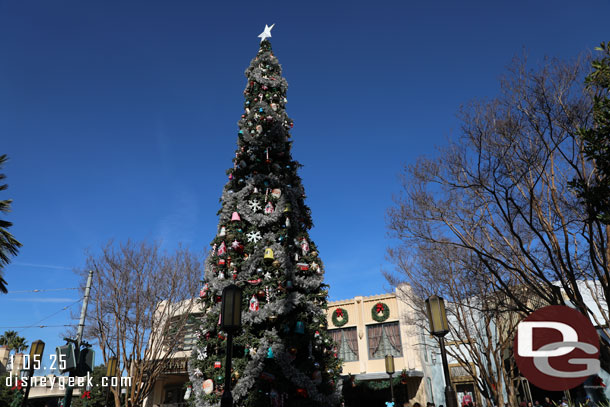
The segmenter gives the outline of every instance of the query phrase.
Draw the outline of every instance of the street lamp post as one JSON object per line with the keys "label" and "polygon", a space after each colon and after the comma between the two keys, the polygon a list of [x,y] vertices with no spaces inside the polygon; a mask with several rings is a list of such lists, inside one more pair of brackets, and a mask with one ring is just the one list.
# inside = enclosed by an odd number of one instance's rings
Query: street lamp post
{"label": "street lamp post", "polygon": [[222,295],[221,312],[221,328],[227,332],[227,343],[225,367],[225,382],[223,394],[221,398],[221,407],[233,407],[233,398],[231,392],[231,374],[232,352],[233,333],[237,331],[241,326],[241,308],[242,290],[237,285],[231,284],[223,289]]}
{"label": "street lamp post", "polygon": [[390,378],[391,400],[393,402],[395,401],[394,397],[393,386],[392,376],[395,372],[394,361],[394,357],[391,355],[386,355],[385,358],[385,365],[386,371],[388,374]]}
{"label": "street lamp post", "polygon": [[443,298],[433,295],[425,301],[426,305],[427,313],[430,325],[430,332],[439,339],[442,361],[446,385],[445,390],[446,407],[457,407],[457,399],[455,391],[452,386],[445,348],[444,337],[449,331],[448,322]]}
{"label": "street lamp post", "polygon": [[21,406],[25,407],[27,403],[31,386],[31,382],[33,377],[34,371],[35,370],[34,365],[37,364],[37,368],[39,368],[42,360],[42,355],[44,350],[45,344],[42,340],[37,340],[32,343],[30,351],[29,360],[28,379],[27,383],[24,397],[23,397]]}

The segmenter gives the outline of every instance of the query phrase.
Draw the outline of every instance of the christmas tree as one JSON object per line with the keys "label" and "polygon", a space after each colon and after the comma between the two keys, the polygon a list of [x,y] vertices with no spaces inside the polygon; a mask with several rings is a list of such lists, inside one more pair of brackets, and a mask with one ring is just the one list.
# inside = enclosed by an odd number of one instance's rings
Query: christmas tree
{"label": "christmas tree", "polygon": [[314,243],[307,234],[312,225],[310,210],[306,205],[304,189],[297,173],[300,164],[292,159],[290,133],[293,123],[285,112],[287,83],[281,75],[281,66],[273,53],[269,40],[271,27],[266,27],[261,36],[260,49],[245,72],[248,80],[245,92],[244,113],[238,123],[239,129],[234,164],[227,172],[228,181],[222,194],[218,230],[205,266],[204,284],[200,294],[205,312],[198,335],[197,345],[190,362],[189,373],[194,393],[189,397],[194,406],[218,406],[223,391],[226,335],[220,328],[220,302],[223,288],[232,283],[242,288],[242,328],[233,339],[232,392],[236,406],[336,406],[340,400],[340,390],[337,385],[341,368],[334,344],[326,331],[326,307],[328,290],[323,282],[323,266]]}

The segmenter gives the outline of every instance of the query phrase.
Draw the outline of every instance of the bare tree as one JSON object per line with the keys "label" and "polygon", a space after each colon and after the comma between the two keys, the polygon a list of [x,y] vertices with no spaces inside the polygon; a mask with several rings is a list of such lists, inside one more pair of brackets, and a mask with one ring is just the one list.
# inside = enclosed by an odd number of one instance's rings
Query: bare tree
{"label": "bare tree", "polygon": [[[87,336],[97,342],[102,352],[104,364],[113,356],[117,357],[120,373],[131,378],[131,383],[124,401],[126,407],[139,406],[151,391],[157,378],[162,372],[168,359],[178,349],[190,314],[196,305],[195,294],[203,272],[202,265],[203,256],[193,254],[186,249],[180,248],[173,253],[162,252],[158,244],[128,242],[116,246],[111,240],[101,250],[99,254],[88,254],[85,267],[80,271],[84,279],[88,270],[94,270],[90,302],[87,318]],[[116,407],[120,406],[119,389],[112,388]]]}
{"label": "bare tree", "polygon": [[[425,308],[424,299],[434,295],[440,295],[447,300],[446,306],[450,325],[450,332],[446,338],[450,344],[446,352],[456,360],[473,380],[481,395],[492,405],[502,406],[506,402],[512,405],[516,405],[515,391],[513,385],[513,370],[507,364],[506,352],[511,346],[513,332],[518,319],[515,313],[497,311],[499,303],[506,300],[505,296],[494,291],[488,283],[477,276],[484,269],[477,258],[463,249],[450,245],[443,244],[439,245],[424,242],[416,247],[407,248],[403,246],[389,250],[390,256],[399,267],[400,274],[386,273],[386,277],[394,286],[398,287],[399,294],[411,308],[415,312],[408,314],[414,316],[406,323],[417,325],[426,332],[430,332]],[[504,396],[505,391],[508,396],[508,401]]]}
{"label": "bare tree", "polygon": [[[609,335],[610,317],[608,302],[610,295],[608,228],[598,219],[589,217],[581,202],[569,185],[572,180],[590,181],[594,163],[585,158],[579,130],[590,126],[592,117],[592,98],[584,86],[584,78],[589,66],[587,58],[570,63],[547,59],[540,69],[528,70],[525,61],[516,59],[501,83],[502,94],[493,100],[474,102],[462,109],[460,116],[462,125],[460,137],[441,150],[436,158],[422,158],[414,165],[406,167],[402,179],[403,193],[389,211],[391,233],[401,241],[403,252],[408,253],[419,245],[427,244],[434,250],[444,247],[455,247],[475,257],[481,265],[480,270],[472,270],[478,278],[506,297],[506,301],[496,303],[499,311],[531,312],[541,304],[571,304]],[[607,371],[610,363],[610,344],[603,342],[601,364]]]}

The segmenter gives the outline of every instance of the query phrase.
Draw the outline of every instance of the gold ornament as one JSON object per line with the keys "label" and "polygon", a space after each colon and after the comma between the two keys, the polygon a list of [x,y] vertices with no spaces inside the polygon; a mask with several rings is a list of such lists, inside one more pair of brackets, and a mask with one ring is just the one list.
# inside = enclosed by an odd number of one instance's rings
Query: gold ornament
{"label": "gold ornament", "polygon": [[264,260],[268,261],[269,262],[274,260],[274,257],[273,250],[269,247],[265,249],[264,254]]}

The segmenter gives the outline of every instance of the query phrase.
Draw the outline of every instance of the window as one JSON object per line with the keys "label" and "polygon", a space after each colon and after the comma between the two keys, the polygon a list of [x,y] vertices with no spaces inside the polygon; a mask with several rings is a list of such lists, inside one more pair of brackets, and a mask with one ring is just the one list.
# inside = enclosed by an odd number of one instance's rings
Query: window
{"label": "window", "polygon": [[358,343],[356,329],[357,328],[353,327],[351,328],[335,329],[329,330],[336,344],[337,356],[344,362],[358,361]]}
{"label": "window", "polygon": [[378,359],[383,358],[387,355],[391,355],[397,357],[402,355],[402,350],[399,325],[398,322],[385,323],[370,325],[367,326],[368,347],[369,359]]}
{"label": "window", "polygon": [[[183,316],[179,316],[172,318],[169,326],[167,342],[169,347],[170,345],[175,343],[174,351],[185,351],[192,350],[195,345],[197,340],[196,331],[199,324],[198,321],[203,314],[199,313],[195,313],[188,316],[187,320],[185,322]],[[184,323],[183,329],[179,329],[179,323]]]}

